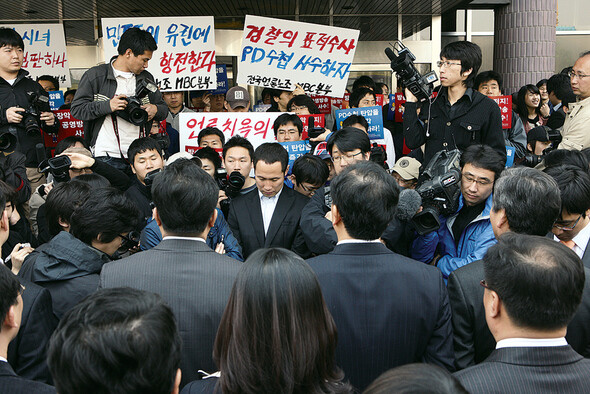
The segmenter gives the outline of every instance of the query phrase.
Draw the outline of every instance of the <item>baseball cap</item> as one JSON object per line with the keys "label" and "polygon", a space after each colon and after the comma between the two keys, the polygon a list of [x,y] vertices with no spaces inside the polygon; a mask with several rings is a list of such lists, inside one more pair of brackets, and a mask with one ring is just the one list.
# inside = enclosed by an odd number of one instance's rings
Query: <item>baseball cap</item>
{"label": "baseball cap", "polygon": [[538,126],[534,128],[533,128],[528,132],[527,137],[527,143],[532,143],[530,142],[537,141],[546,142],[550,141],[548,133],[549,130],[552,130],[547,126]]}
{"label": "baseball cap", "polygon": [[418,179],[419,175],[419,171],[421,164],[418,160],[410,157],[402,157],[393,165],[392,171],[396,172],[405,180]]}
{"label": "baseball cap", "polygon": [[250,97],[248,91],[244,88],[239,86],[235,86],[228,90],[226,94],[226,100],[232,109],[239,107],[249,107]]}

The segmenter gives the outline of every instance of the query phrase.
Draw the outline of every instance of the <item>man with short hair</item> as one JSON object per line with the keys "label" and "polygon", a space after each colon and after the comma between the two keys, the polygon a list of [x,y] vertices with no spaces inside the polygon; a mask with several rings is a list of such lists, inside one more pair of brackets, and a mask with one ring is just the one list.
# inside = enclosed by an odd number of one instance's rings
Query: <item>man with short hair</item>
{"label": "man with short hair", "polygon": [[533,128],[528,132],[527,137],[527,151],[532,154],[539,156],[544,155],[545,149],[550,148],[552,144],[549,138],[548,131],[549,127],[541,125]]}
{"label": "man with short hair", "polygon": [[121,117],[128,104],[127,98],[137,94],[137,88],[153,82],[154,78],[147,70],[148,64],[157,48],[157,44],[150,33],[135,26],[126,30],[121,36],[117,50],[118,56],[113,57],[108,63],[96,66],[85,72],[80,81],[77,92],[71,106],[72,116],[84,121],[85,139],[93,149],[94,156],[100,160],[105,161],[123,171],[128,165],[126,161],[129,145],[143,133],[148,135],[152,120],[161,121],[167,118],[168,109],[159,90],[149,91],[146,98],[150,102],[140,107],[147,112],[147,122],[141,125],[136,125]]}
{"label": "man with short hair", "polygon": [[209,147],[219,150],[219,149],[223,149],[225,142],[225,137],[223,133],[219,128],[215,127],[206,127],[199,132],[198,139],[198,144],[200,148]]}
{"label": "man with short hair", "polygon": [[228,223],[234,235],[242,246],[243,254],[245,259],[255,251],[261,248],[280,247],[292,250],[305,257],[309,254],[299,226],[302,208],[308,203],[308,198],[285,186],[284,181],[288,171],[288,164],[289,160],[287,151],[278,143],[264,143],[258,147],[254,153],[254,161],[255,181],[257,189],[236,198],[231,201],[228,218]]}
{"label": "man with short hair", "polygon": [[338,243],[332,252],[307,261],[317,276],[327,305],[338,328],[338,345],[336,349],[336,361],[352,384],[361,391],[385,370],[401,365],[419,362],[428,362],[453,370],[451,315],[446,289],[440,273],[433,267],[419,263],[390,251],[378,239],[393,219],[399,196],[399,189],[395,181],[383,168],[372,162],[360,162],[344,168],[333,180],[331,192],[333,198],[331,220],[338,238]]}
{"label": "man with short hair", "polygon": [[274,122],[273,127],[274,132],[276,140],[280,143],[285,142],[297,141],[301,141],[303,126],[302,122],[298,115],[286,113],[277,117]]}
{"label": "man with short hair", "polygon": [[203,101],[205,105],[204,112],[224,112],[225,94],[223,93],[214,94],[210,93],[206,93],[203,97]]}
{"label": "man with short hair", "polygon": [[217,369],[212,359],[213,345],[217,329],[234,281],[240,268],[240,262],[214,252],[205,242],[217,216],[216,206],[218,197],[218,188],[213,179],[192,160],[179,159],[169,165],[155,177],[152,187],[152,194],[154,205],[154,219],[158,223],[163,239],[158,245],[151,249],[105,265],[101,273],[100,288],[127,286],[160,294],[175,313],[183,343],[181,364],[183,385],[198,378],[198,370],[213,371]]}
{"label": "man with short hair", "polygon": [[293,184],[293,190],[294,190],[308,197],[312,197],[326,182],[329,176],[329,168],[319,156],[311,155],[309,153],[299,157],[294,161],[292,171],[290,178]]}
{"label": "man with short hair", "polygon": [[579,150],[590,147],[590,133],[588,133],[588,124],[590,121],[590,50],[582,54],[577,60],[569,73],[571,86],[573,92],[577,97],[576,102],[568,105],[568,111],[563,126],[562,135],[563,139],[559,146],[560,149]]}
{"label": "man with short hair", "polygon": [[234,86],[227,91],[225,98],[225,109],[229,112],[250,112],[250,102],[251,104],[250,96],[248,92],[245,88],[238,86]]}
{"label": "man with short hair", "polygon": [[257,187],[254,179],[250,177],[250,173],[253,167],[254,148],[250,141],[238,134],[227,141],[223,148],[223,162],[228,175],[237,170],[245,179],[245,182],[239,194],[246,194],[252,191]]}
{"label": "man with short hair", "polygon": [[497,343],[496,348],[484,362],[456,373],[455,376],[469,392],[533,393],[548,392],[587,393],[589,388],[590,362],[574,351],[565,338],[567,327],[581,302],[585,280],[584,267],[578,256],[566,247],[545,237],[508,233],[499,238],[498,243],[489,249],[483,260],[484,278],[480,283],[484,288],[483,302],[487,324]]}
{"label": "man with short hair", "polygon": [[130,288],[102,289],[83,300],[65,315],[52,338],[49,350],[48,360],[55,382],[56,387],[60,394],[71,394],[96,392],[131,393],[147,392],[156,394],[178,394],[181,377],[180,363],[181,355],[181,340],[174,315],[171,309],[159,295]]}
{"label": "man with short hair", "polygon": [[547,90],[549,97],[549,99],[553,107],[552,112],[547,121],[546,125],[552,129],[560,129],[564,124],[566,116],[562,102],[567,96],[573,94],[569,76],[561,73],[551,76],[547,81]]}
{"label": "man with short hair", "polygon": [[168,107],[168,113],[166,119],[166,121],[177,133],[180,129],[180,123],[179,125],[180,117],[180,113],[193,113],[194,111],[184,105],[184,92],[180,91],[166,91],[162,92],[162,96],[163,100]]}
{"label": "man with short hair", "polygon": [[271,89],[271,107],[266,112],[287,112],[287,107],[289,102],[293,97],[294,95],[292,91],[277,89]]}
{"label": "man with short hair", "polygon": [[38,77],[37,76],[37,81],[43,88],[46,92],[54,91],[58,91],[60,86],[59,83],[58,79],[50,75],[43,75]]}

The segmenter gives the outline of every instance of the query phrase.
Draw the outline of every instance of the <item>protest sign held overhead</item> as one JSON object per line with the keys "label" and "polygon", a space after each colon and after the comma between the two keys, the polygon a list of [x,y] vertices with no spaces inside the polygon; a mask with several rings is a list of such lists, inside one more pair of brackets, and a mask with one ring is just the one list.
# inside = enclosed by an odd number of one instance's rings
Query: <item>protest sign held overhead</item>
{"label": "protest sign held overhead", "polygon": [[376,139],[384,139],[382,112],[382,108],[378,106],[372,106],[374,107],[353,108],[338,110],[335,111],[337,131],[342,128],[342,122],[351,115],[362,115],[367,121],[369,125],[367,132],[371,140]]}

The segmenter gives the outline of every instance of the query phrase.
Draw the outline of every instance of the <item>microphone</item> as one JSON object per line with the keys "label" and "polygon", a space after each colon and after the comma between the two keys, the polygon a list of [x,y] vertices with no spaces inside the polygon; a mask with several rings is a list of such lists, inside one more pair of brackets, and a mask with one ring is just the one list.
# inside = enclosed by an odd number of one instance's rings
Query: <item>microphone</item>
{"label": "microphone", "polygon": [[397,57],[394,53],[392,49],[388,47],[385,48],[385,53],[390,60],[392,61],[397,59]]}
{"label": "microphone", "polygon": [[417,212],[422,204],[422,199],[420,195],[416,190],[412,189],[405,189],[400,192],[399,200],[396,213],[396,217],[400,220],[405,221],[409,221]]}

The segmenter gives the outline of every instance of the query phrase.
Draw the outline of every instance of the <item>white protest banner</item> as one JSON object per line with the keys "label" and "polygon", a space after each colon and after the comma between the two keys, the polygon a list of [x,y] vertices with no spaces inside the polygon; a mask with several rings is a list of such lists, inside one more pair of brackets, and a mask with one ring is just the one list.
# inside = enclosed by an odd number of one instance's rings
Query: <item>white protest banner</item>
{"label": "white protest banner", "polygon": [[131,27],[138,27],[151,33],[155,40],[158,47],[148,65],[148,71],[153,74],[156,83],[162,91],[212,90],[217,88],[216,76],[214,25],[213,15],[205,17],[171,17],[141,18],[102,18],[102,26],[105,62],[109,62],[112,57],[118,55],[117,48],[122,34]]}
{"label": "white protest banner", "polygon": [[55,77],[60,82],[60,88],[64,87],[66,88],[71,86],[69,66],[67,59],[65,36],[62,24],[16,24],[12,25],[0,25],[0,27],[12,28],[21,35],[24,45],[24,56],[22,68],[26,70],[30,73],[30,77],[35,80],[38,76],[47,75]]}
{"label": "white protest banner", "polygon": [[241,53],[239,60],[237,83],[293,91],[298,83],[307,94],[340,97],[344,94],[360,31],[349,29],[278,19],[246,15]]}
{"label": "white protest banner", "polygon": [[276,118],[283,114],[280,112],[248,112],[244,113],[236,112],[203,112],[201,113],[180,113],[180,128],[179,132],[180,150],[193,154],[198,149],[198,134],[203,128],[210,127],[216,127],[221,130],[224,134],[226,141],[235,135],[239,135],[249,140],[255,148],[261,144],[267,142],[276,142],[273,128],[273,124]]}

